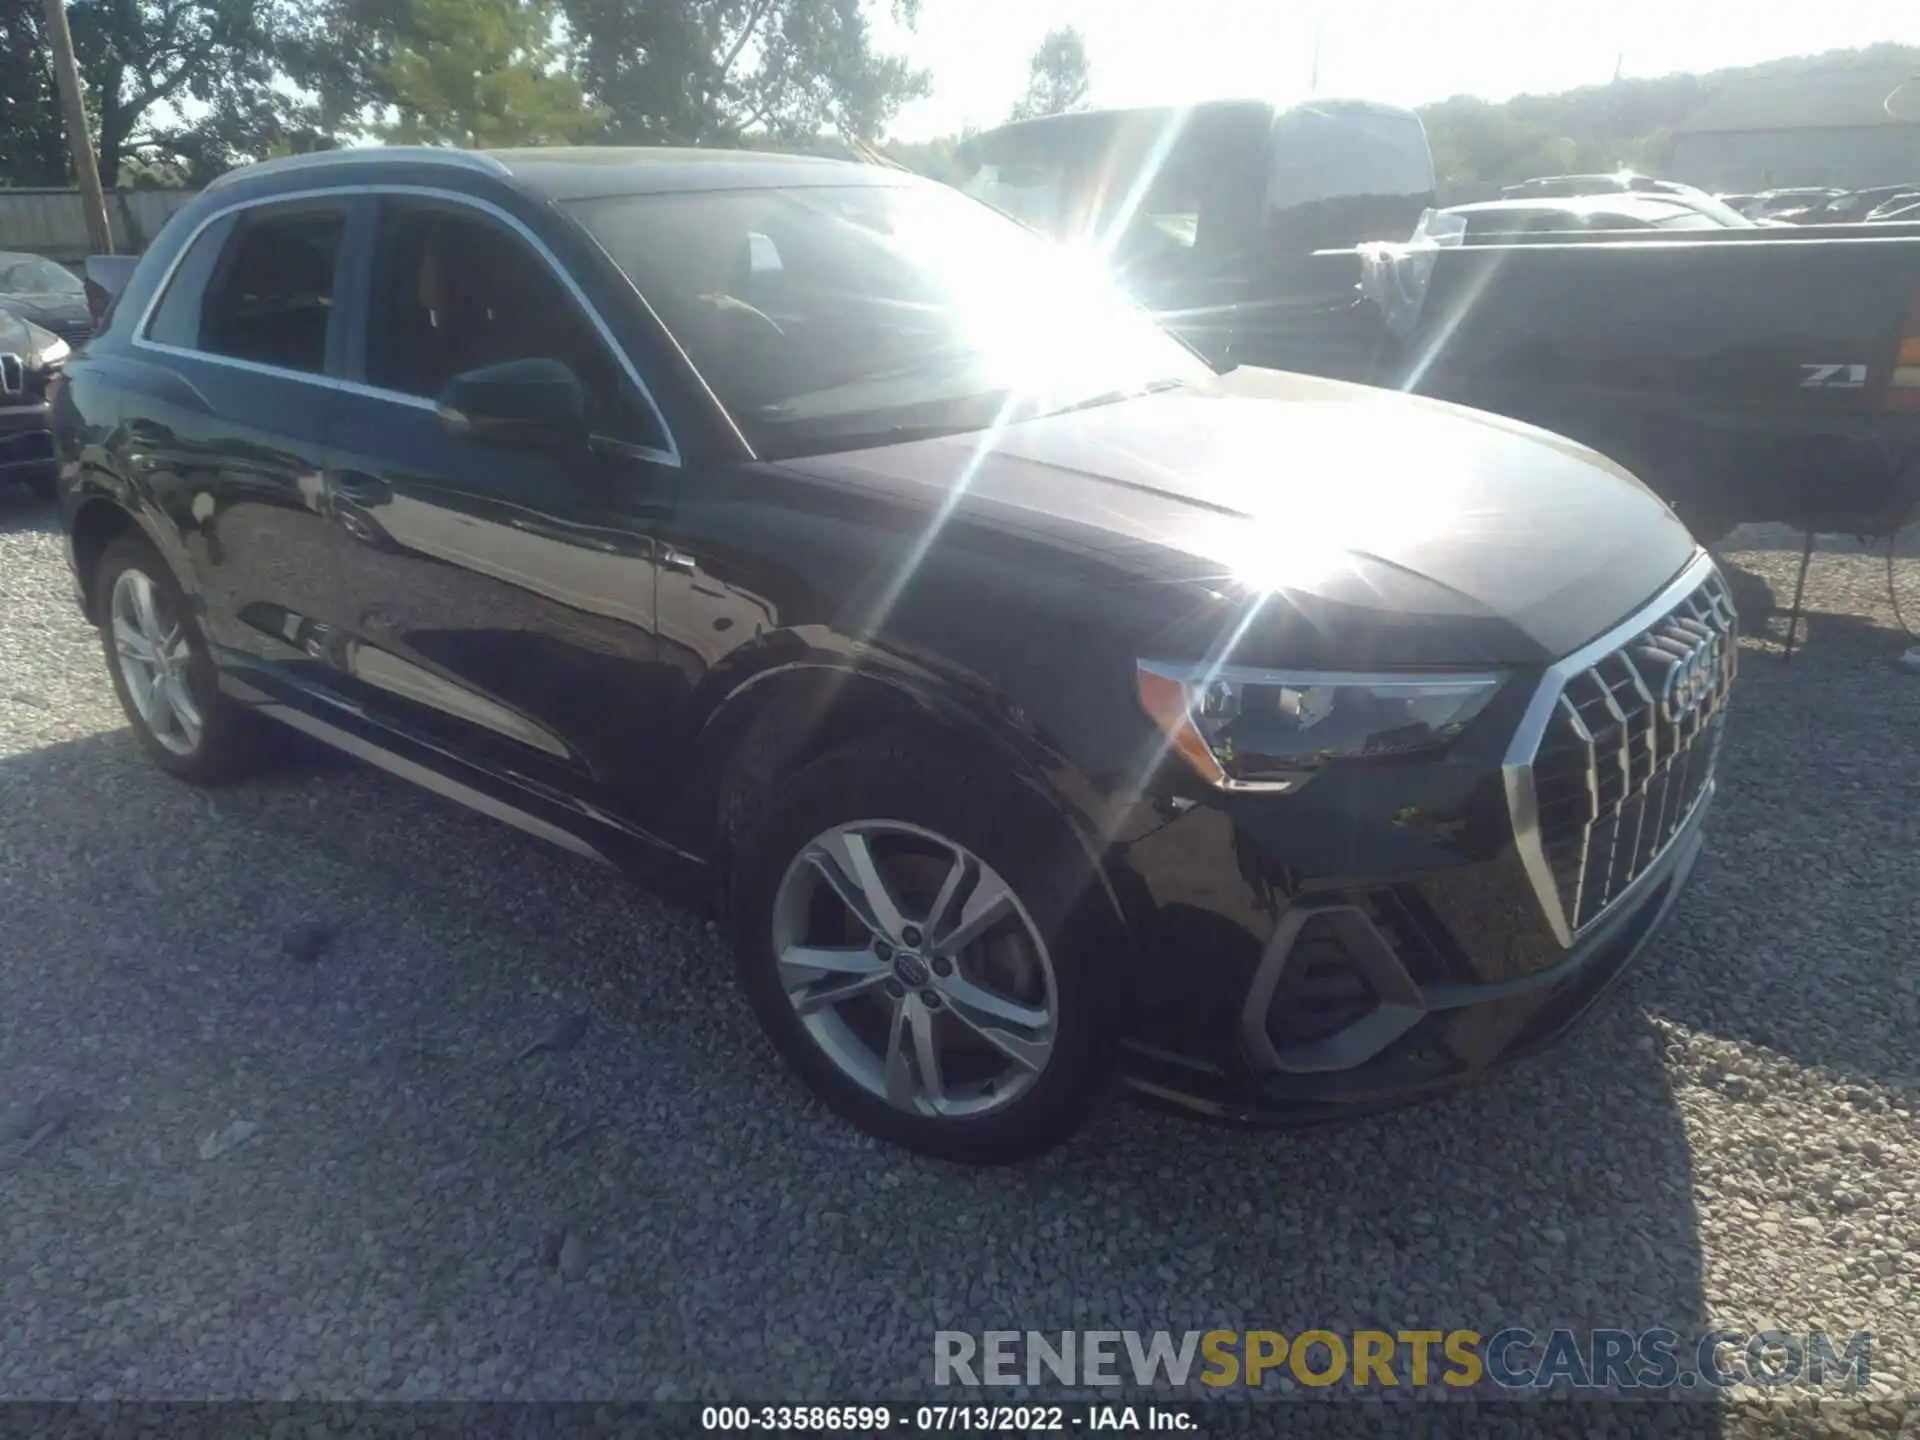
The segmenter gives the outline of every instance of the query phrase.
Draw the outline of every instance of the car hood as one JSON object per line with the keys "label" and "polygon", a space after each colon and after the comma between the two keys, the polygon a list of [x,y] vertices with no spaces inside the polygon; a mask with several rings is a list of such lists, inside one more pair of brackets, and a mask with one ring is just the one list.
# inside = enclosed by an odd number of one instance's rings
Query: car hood
{"label": "car hood", "polygon": [[84,296],[66,296],[0,292],[0,310],[9,311],[16,315],[43,326],[62,326],[88,321],[89,313]]}
{"label": "car hood", "polygon": [[974,522],[1037,536],[1110,561],[1116,579],[1164,586],[1185,583],[1190,604],[1159,639],[1159,652],[1207,653],[1227,625],[1243,632],[1234,649],[1242,663],[1319,664],[1534,664],[1570,653],[1644,604],[1693,558],[1695,543],[1661,500],[1602,455],[1534,427],[1447,403],[1310,377],[1244,368],[1210,383],[966,434],[784,462],[817,478],[908,494],[937,505],[962,488],[956,509]]}

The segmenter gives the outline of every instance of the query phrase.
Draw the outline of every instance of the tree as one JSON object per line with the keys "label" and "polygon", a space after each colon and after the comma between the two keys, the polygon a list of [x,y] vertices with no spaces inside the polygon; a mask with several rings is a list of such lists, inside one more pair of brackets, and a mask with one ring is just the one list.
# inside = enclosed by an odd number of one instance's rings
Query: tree
{"label": "tree", "polygon": [[[738,143],[750,133],[792,143],[825,132],[866,140],[879,136],[902,104],[927,92],[928,78],[900,58],[876,52],[865,0],[563,0],[567,18],[580,46],[580,76],[586,91],[607,113],[606,138],[623,143]],[[893,0],[895,17],[910,25],[917,18],[918,0]]]}
{"label": "tree", "polygon": [[1464,95],[1421,108],[1442,183],[1480,182],[1509,183],[1544,174],[1605,172],[1624,165],[1658,174],[1671,159],[1674,129],[1716,89],[1728,82],[1762,76],[1803,74],[1864,66],[1910,65],[1920,71],[1920,47],[1886,43],[1855,50],[1839,50],[1703,74],[1678,74],[1613,82],[1550,95],[1521,95],[1499,105]]}
{"label": "tree", "polygon": [[1029,62],[1029,79],[1026,94],[1013,108],[1010,119],[1018,120],[1085,109],[1090,81],[1090,68],[1084,40],[1075,27],[1067,26],[1048,33],[1036,48]]}
{"label": "tree", "polygon": [[587,105],[579,85],[565,67],[569,56],[556,38],[557,17],[550,0],[410,0],[387,56],[375,72],[399,118],[394,123],[376,122],[368,128],[393,142],[450,144],[473,147],[570,142],[599,123],[600,117]]}
{"label": "tree", "polygon": [[0,123],[0,182],[22,185],[56,186],[68,184],[70,172],[58,99],[49,62],[39,0],[0,0],[0,109],[6,117]]}
{"label": "tree", "polygon": [[978,132],[976,127],[967,126],[958,133],[915,142],[890,142],[882,148],[887,158],[921,175],[949,184],[959,184],[967,178],[967,172],[960,162],[957,153],[961,145]]}
{"label": "tree", "polygon": [[[114,184],[127,165],[184,163],[202,179],[272,144],[297,147],[316,142],[298,98],[274,87],[278,39],[300,14],[301,0],[76,0],[67,11],[103,179]],[[42,27],[31,14],[36,0],[0,0],[0,95],[5,117],[0,123],[0,178],[15,183],[68,183],[63,124],[47,63]]]}

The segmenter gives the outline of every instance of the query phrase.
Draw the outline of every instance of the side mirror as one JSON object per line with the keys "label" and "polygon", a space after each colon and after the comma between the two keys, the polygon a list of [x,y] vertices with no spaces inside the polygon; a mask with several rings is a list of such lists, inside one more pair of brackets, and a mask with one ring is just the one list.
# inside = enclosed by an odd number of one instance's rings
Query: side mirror
{"label": "side mirror", "polygon": [[441,421],[450,431],[478,440],[521,445],[562,445],[584,440],[588,432],[584,390],[571,368],[556,359],[540,358],[506,362],[462,373],[450,380],[436,401]]}

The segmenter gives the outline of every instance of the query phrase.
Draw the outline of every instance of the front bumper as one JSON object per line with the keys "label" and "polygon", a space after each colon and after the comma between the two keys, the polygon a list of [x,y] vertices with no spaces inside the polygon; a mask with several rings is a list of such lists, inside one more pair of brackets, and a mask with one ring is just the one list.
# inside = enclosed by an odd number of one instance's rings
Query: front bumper
{"label": "front bumper", "polygon": [[[1380,928],[1368,909],[1342,900],[1305,906],[1306,913],[1339,917],[1354,951],[1370,951],[1383,976],[1393,975],[1391,1004],[1380,1007],[1377,1029],[1313,1055],[1309,1046],[1292,1056],[1292,1068],[1274,1068],[1272,1053],[1256,1058],[1231,1051],[1210,1061],[1133,1039],[1124,1047],[1127,1088],[1146,1100],[1221,1121],[1271,1124],[1308,1124],[1394,1106],[1451,1088],[1492,1067],[1540,1049],[1568,1029],[1639,957],[1687,883],[1703,842],[1712,785],[1681,832],[1652,867],[1562,959],[1530,974],[1499,980],[1421,979],[1398,959],[1402,946]],[[1241,1005],[1242,1017],[1271,1001],[1270,974],[1279,969],[1300,932],[1302,909],[1295,906],[1269,942]]]}
{"label": "front bumper", "polygon": [[0,406],[0,481],[27,480],[52,476],[57,473],[50,419],[50,407],[43,402]]}
{"label": "front bumper", "polygon": [[1444,756],[1416,762],[1364,764],[1327,772],[1295,793],[1167,804],[1118,851],[1116,889],[1135,923],[1126,1076],[1139,1095],[1225,1120],[1304,1122],[1385,1106],[1444,1088],[1549,1041],[1573,1022],[1642,951],[1685,884],[1700,850],[1736,652],[1734,614],[1718,573],[1704,553],[1636,615],[1537,676],[1512,684]]}

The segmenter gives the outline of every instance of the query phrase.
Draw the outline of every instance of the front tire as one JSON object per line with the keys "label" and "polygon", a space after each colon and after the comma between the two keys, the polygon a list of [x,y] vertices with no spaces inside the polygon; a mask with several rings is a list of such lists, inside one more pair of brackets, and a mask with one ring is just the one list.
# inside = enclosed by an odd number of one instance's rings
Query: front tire
{"label": "front tire", "polygon": [[732,936],[741,982],[762,1029],[785,1060],[833,1110],[880,1139],[947,1160],[985,1164],[1020,1162],[1053,1148],[1080,1129],[1111,1086],[1115,967],[1102,971],[1097,961],[1118,959],[1088,861],[1057,818],[1010,781],[933,752],[940,742],[904,733],[834,751],[782,782],[758,826],[736,846],[729,896]]}
{"label": "front tire", "polygon": [[252,767],[260,756],[259,720],[218,690],[216,668],[187,600],[165,562],[147,542],[128,536],[114,540],[100,557],[93,588],[104,652],[115,693],[142,747],[156,764],[173,776],[199,785],[221,782]]}

